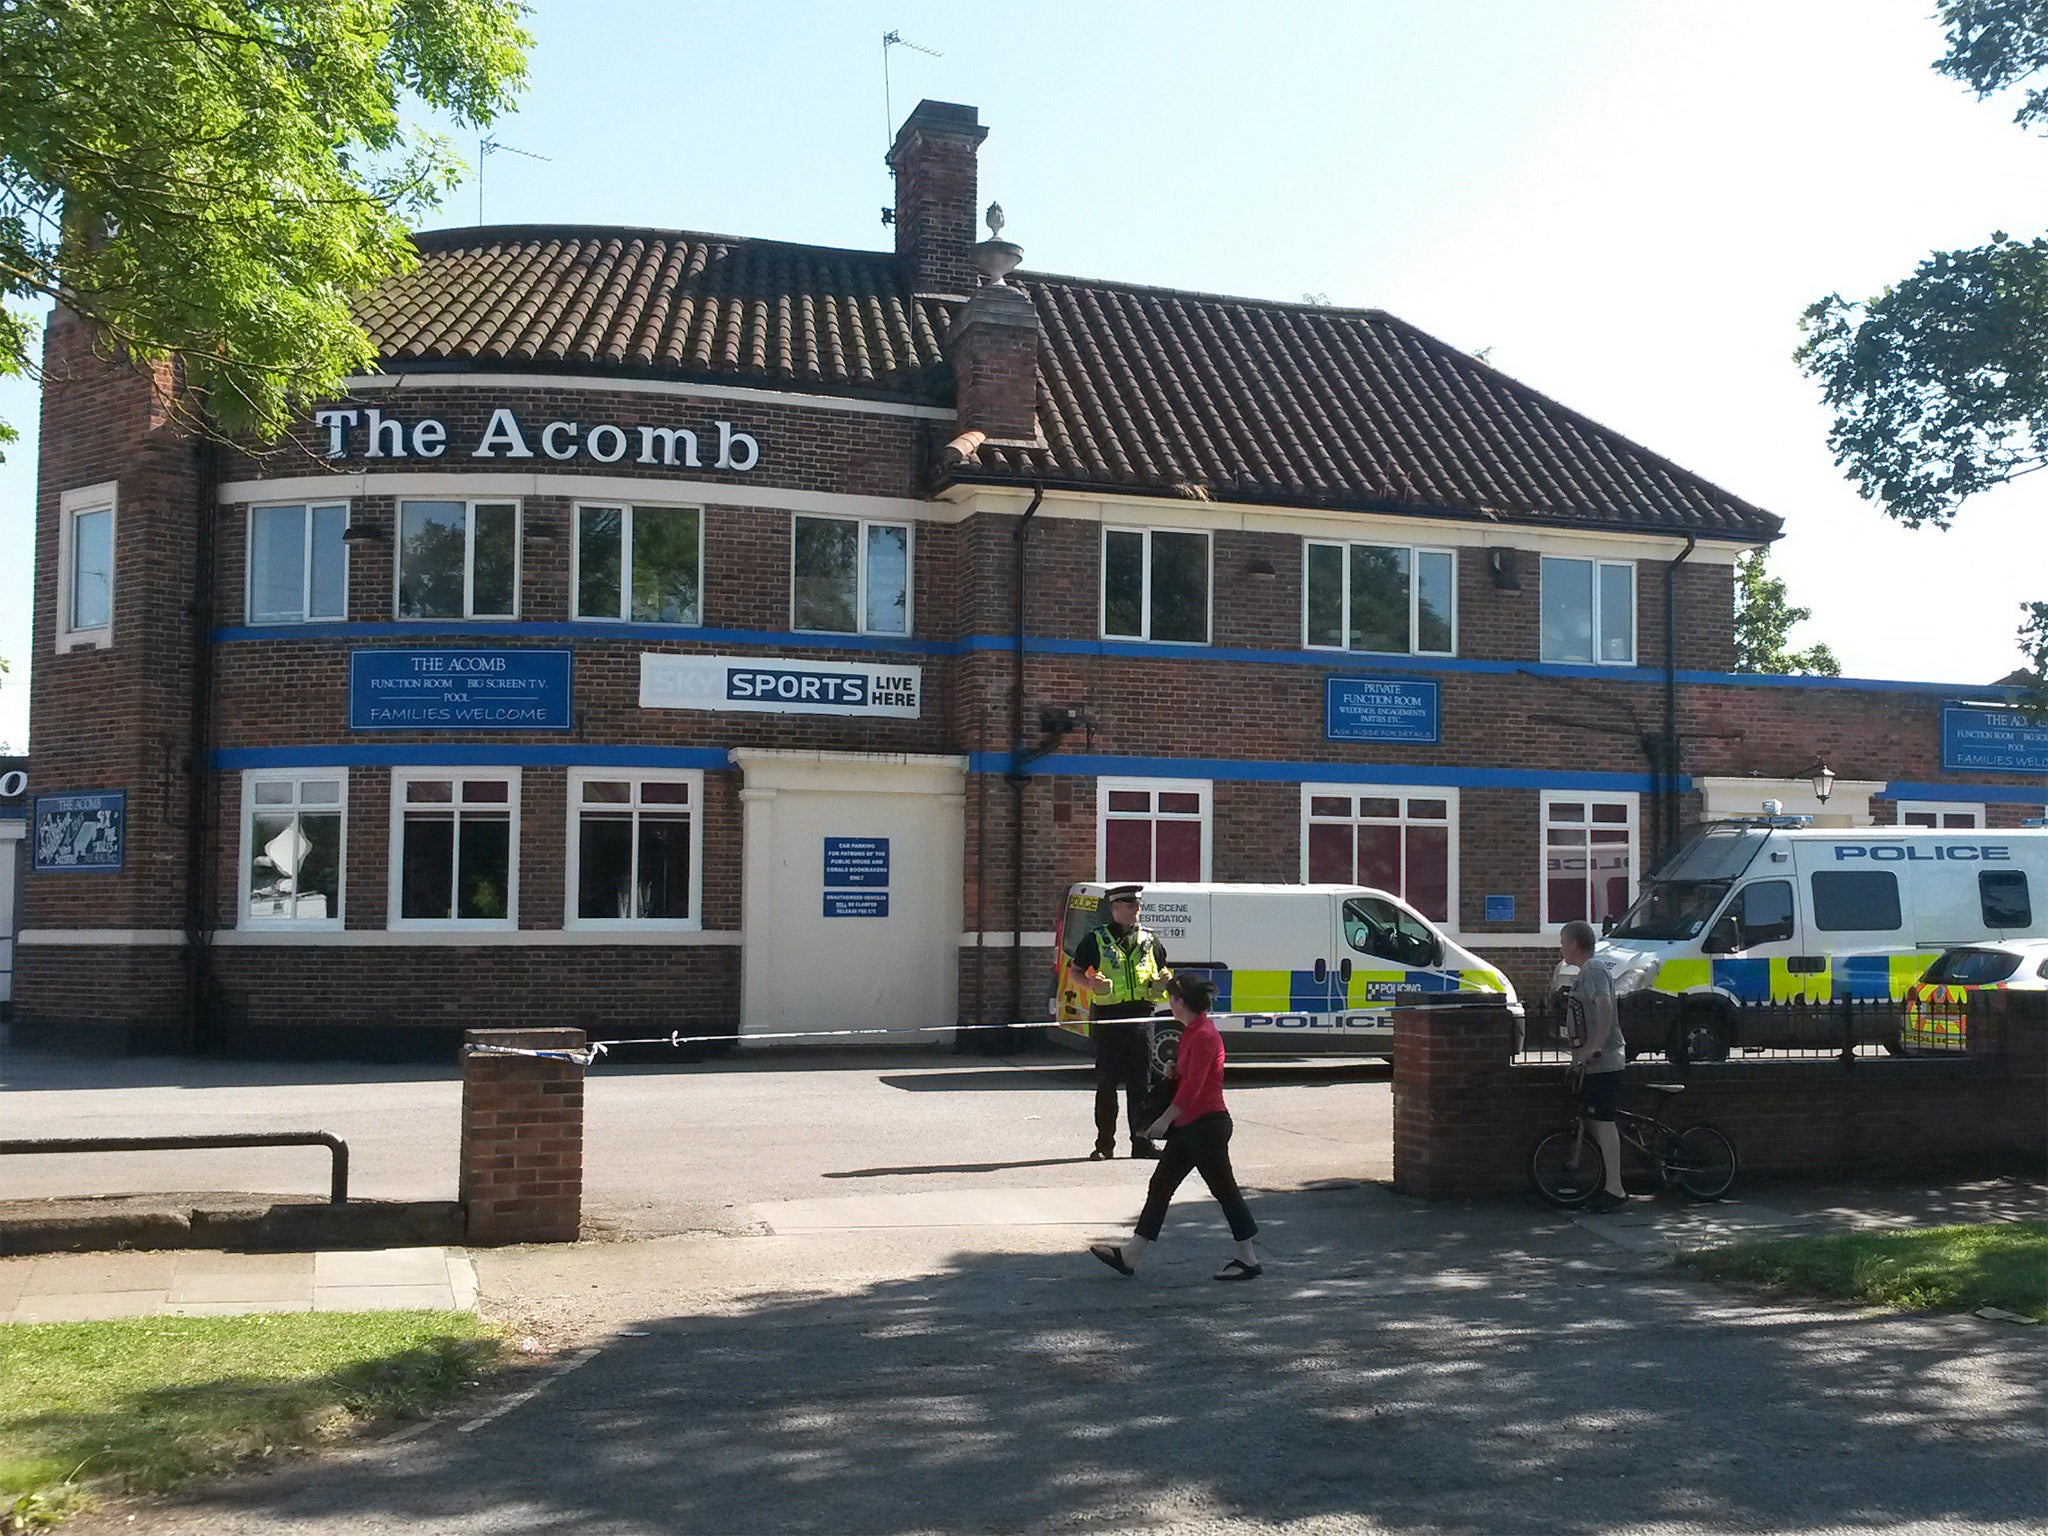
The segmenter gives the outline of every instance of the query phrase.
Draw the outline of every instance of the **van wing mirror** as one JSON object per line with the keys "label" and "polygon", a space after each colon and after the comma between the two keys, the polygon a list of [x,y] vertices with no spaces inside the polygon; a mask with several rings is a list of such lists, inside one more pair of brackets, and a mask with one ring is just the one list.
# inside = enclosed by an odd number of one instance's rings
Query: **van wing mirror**
{"label": "van wing mirror", "polygon": [[1427,963],[1428,967],[1434,969],[1443,967],[1445,959],[1445,949],[1444,942],[1441,937],[1432,936],[1430,943],[1430,956]]}

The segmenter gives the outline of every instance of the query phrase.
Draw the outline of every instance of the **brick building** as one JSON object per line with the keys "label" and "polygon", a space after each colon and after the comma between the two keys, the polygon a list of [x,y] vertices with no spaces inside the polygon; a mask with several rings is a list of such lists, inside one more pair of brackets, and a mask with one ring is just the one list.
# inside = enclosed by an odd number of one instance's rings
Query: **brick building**
{"label": "brick building", "polygon": [[924,102],[896,139],[896,249],[878,253],[649,230],[513,227],[422,235],[420,267],[361,302],[383,363],[274,447],[234,451],[183,431],[171,377],[127,368],[61,311],[48,331],[35,592],[31,859],[15,978],[18,1041],[347,1051],[457,1027],[567,1025],[601,1036],[1040,1018],[1058,893],[1074,879],[1358,880],[1399,890],[1522,979],[1544,968],[1559,923],[1618,912],[1653,855],[1698,816],[1812,800],[1803,771],[1819,757],[1840,776],[1827,814],[2010,825],[2043,809],[2038,743],[1994,712],[1998,690],[1732,675],[1732,561],[1780,533],[1780,520],[1390,316],[1022,273],[1000,238],[977,242],[976,112]]}

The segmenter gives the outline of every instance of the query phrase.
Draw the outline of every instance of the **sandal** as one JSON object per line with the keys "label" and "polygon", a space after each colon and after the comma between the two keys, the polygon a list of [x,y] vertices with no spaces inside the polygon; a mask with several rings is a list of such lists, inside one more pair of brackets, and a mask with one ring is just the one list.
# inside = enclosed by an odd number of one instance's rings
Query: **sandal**
{"label": "sandal", "polygon": [[1227,1262],[1223,1269],[1213,1276],[1214,1280],[1224,1282],[1246,1281],[1257,1277],[1263,1273],[1263,1266],[1257,1263],[1249,1264],[1234,1258]]}
{"label": "sandal", "polygon": [[1135,1276],[1135,1268],[1124,1261],[1120,1246],[1105,1244],[1093,1244],[1088,1251],[1102,1262],[1126,1277]]}

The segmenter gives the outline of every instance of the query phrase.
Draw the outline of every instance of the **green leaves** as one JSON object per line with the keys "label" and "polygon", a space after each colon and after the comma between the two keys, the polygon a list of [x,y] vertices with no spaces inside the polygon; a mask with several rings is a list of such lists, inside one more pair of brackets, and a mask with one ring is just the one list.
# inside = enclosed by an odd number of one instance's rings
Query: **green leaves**
{"label": "green leaves", "polygon": [[1968,496],[2048,465],[2048,239],[2016,241],[2001,234],[1979,249],[1934,253],[1911,276],[1868,302],[1852,303],[1834,294],[1810,307],[1802,323],[1807,339],[1796,355],[1837,415],[1828,438],[1838,463],[1888,514],[1908,526],[1948,526],[1958,504]]}
{"label": "green leaves", "polygon": [[1796,653],[1785,648],[1791,627],[1811,617],[1811,610],[1788,603],[1785,581],[1768,574],[1766,549],[1757,549],[1737,558],[1735,620],[1736,672],[1840,676],[1840,664],[1826,645],[1818,644]]}
{"label": "green leaves", "polygon": [[[1948,34],[1949,50],[1935,65],[1939,72],[1968,85],[1981,100],[2048,68],[2048,4],[2042,0],[1949,0],[1939,12]],[[2021,125],[2048,124],[2048,90],[2028,90],[2014,119]]]}
{"label": "green leaves", "polygon": [[[0,0],[0,296],[52,299],[93,320],[140,361],[176,361],[220,428],[276,435],[303,404],[374,362],[371,347],[349,311],[355,294],[414,262],[406,231],[459,180],[463,169],[444,140],[404,129],[400,110],[407,95],[470,124],[485,124],[510,104],[524,77],[523,4],[511,0]],[[0,371],[29,371],[33,328],[18,310],[0,319]]]}

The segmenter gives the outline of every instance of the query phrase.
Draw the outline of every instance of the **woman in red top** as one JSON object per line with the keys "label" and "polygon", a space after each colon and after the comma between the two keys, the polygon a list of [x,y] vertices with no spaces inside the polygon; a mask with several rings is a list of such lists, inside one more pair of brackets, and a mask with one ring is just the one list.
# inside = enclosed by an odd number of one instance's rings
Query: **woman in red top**
{"label": "woman in red top", "polygon": [[1167,1139],[1134,1234],[1123,1245],[1095,1244],[1089,1252],[1123,1275],[1131,1276],[1144,1249],[1158,1239],[1171,1197],[1190,1171],[1198,1171],[1227,1218],[1235,1244],[1235,1254],[1213,1278],[1220,1281],[1246,1281],[1263,1273],[1252,1243],[1258,1229],[1231,1169],[1228,1148],[1233,1126],[1222,1093],[1225,1056],[1222,1040],[1207,1011],[1215,996],[1215,986],[1203,978],[1176,975],[1167,982],[1168,1003],[1182,1027],[1175,1073],[1177,1088],[1172,1102],[1146,1134]]}

